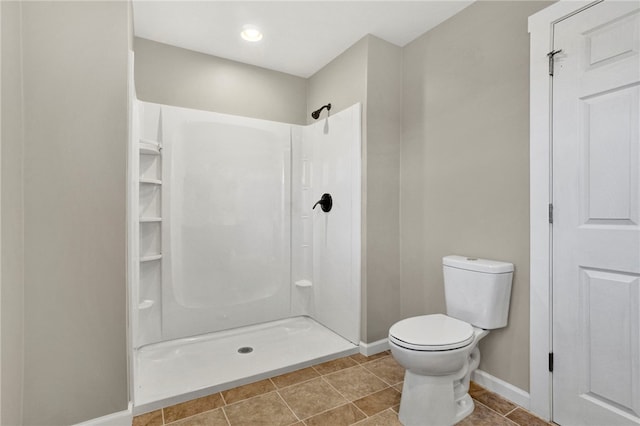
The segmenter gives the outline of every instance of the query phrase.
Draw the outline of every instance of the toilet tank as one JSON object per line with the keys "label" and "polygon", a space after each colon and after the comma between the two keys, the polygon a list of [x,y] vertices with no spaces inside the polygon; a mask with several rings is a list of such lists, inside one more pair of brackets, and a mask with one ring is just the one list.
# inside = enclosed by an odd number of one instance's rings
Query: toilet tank
{"label": "toilet tank", "polygon": [[445,294],[447,315],[467,322],[482,329],[493,329],[505,327],[507,323],[514,266],[512,263],[454,255],[443,257],[443,267]]}

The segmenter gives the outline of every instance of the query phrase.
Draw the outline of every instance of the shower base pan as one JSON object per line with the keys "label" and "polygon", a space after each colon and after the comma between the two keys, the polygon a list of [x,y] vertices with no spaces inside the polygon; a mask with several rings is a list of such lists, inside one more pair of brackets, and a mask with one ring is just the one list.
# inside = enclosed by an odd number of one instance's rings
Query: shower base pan
{"label": "shower base pan", "polygon": [[308,317],[295,317],[287,319],[225,331],[149,345],[134,351],[134,415],[143,413],[295,370],[359,352],[358,347]]}

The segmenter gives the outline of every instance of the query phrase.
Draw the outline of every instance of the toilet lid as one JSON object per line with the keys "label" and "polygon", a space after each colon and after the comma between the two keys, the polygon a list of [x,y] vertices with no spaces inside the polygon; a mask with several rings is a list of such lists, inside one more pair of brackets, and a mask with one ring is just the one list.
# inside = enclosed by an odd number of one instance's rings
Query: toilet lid
{"label": "toilet lid", "polygon": [[469,324],[463,321],[440,314],[434,314],[407,318],[396,323],[389,329],[389,336],[392,341],[401,346],[409,349],[429,351],[429,350],[436,351],[457,349],[465,346],[473,341],[473,327]]}

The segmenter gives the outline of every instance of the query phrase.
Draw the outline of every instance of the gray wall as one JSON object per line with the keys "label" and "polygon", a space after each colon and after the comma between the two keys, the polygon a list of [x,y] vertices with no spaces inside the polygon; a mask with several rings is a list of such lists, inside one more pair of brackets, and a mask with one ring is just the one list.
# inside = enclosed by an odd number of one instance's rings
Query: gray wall
{"label": "gray wall", "polygon": [[524,390],[529,388],[529,111],[529,39],[527,29],[527,17],[550,4],[542,1],[495,2],[481,1],[474,4],[405,47],[403,93],[404,116],[401,173],[401,242],[402,274],[401,303],[403,316],[445,311],[441,259],[446,254],[460,254],[514,262],[515,271],[508,328],[492,331],[480,344],[482,355],[481,369]]}
{"label": "gray wall", "polygon": [[370,35],[362,39],[329,63],[308,80],[307,101],[307,120],[312,123],[311,112],[327,102],[332,102],[332,114],[358,102],[362,103],[363,114],[362,177],[363,186],[362,201],[362,244],[362,341],[372,342],[386,337],[389,327],[400,318],[399,267],[399,177],[401,126],[401,48]]}
{"label": "gray wall", "polygon": [[366,267],[367,331],[363,341],[373,342],[387,337],[389,327],[400,319],[400,255],[399,251],[400,201],[399,195],[400,157],[402,133],[402,101],[401,94],[402,72],[402,49],[378,38],[370,36],[369,47],[367,81],[366,152],[364,157],[366,173],[365,203],[366,207],[365,226]]}
{"label": "gray wall", "polygon": [[127,409],[128,400],[126,336],[126,210],[127,79],[128,3],[118,1],[101,2],[22,2],[24,116],[24,423],[54,425],[71,424]]}
{"label": "gray wall", "polygon": [[[363,121],[366,121],[367,69],[367,64],[370,36],[366,36],[357,42],[318,71],[307,80],[306,87],[306,110],[305,117],[307,125],[316,121],[310,116],[311,112],[328,103],[332,104],[331,113],[336,113],[358,102],[362,103],[362,111]],[[326,117],[326,110],[322,112],[322,117]]]}
{"label": "gray wall", "polygon": [[304,124],[306,107],[305,100],[306,79],[208,55],[140,38],[134,38],[135,62],[135,85],[138,99],[145,101],[283,122],[298,124]]}
{"label": "gray wall", "polygon": [[2,98],[1,170],[1,227],[0,234],[2,238],[1,279],[1,335],[2,339],[1,346],[0,364],[1,390],[0,425],[18,425],[22,423],[23,366],[24,299],[23,294],[23,174],[22,168],[23,158],[22,87],[20,41],[20,5],[16,2],[3,1],[0,4],[2,19],[1,29]]}

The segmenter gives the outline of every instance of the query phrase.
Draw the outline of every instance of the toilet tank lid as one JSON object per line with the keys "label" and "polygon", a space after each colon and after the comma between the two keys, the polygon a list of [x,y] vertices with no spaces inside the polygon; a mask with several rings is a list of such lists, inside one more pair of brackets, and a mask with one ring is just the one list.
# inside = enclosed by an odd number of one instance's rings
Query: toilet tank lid
{"label": "toilet tank lid", "polygon": [[496,274],[513,272],[515,266],[511,263],[485,259],[475,258],[464,256],[454,255],[450,255],[443,257],[443,265],[446,266],[477,272],[492,273]]}

